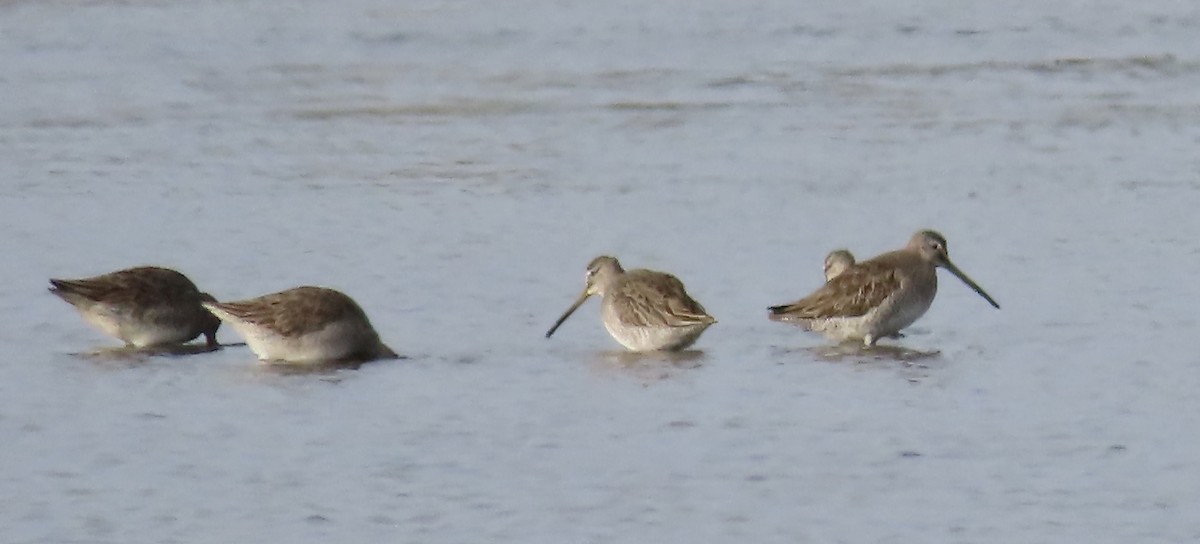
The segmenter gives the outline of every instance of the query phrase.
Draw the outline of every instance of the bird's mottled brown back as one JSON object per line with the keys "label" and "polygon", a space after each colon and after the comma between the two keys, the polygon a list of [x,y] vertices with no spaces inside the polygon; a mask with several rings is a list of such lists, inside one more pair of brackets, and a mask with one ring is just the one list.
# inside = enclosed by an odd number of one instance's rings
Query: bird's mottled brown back
{"label": "bird's mottled brown back", "polygon": [[263,296],[254,299],[214,304],[219,308],[242,320],[264,327],[286,336],[294,336],[318,330],[331,322],[348,319],[369,323],[367,316],[360,306],[348,296],[335,290],[319,287],[305,286]]}
{"label": "bird's mottled brown back", "polygon": [[65,295],[73,295],[94,302],[112,305],[130,305],[138,307],[151,307],[165,302],[180,301],[194,301],[198,303],[200,294],[194,283],[181,273],[170,269],[155,267],[136,267],[86,279],[70,280],[51,279],[51,283]]}
{"label": "bird's mottled brown back", "polygon": [[634,270],[624,273],[611,291],[604,294],[606,301],[610,300],[621,322],[633,326],[668,326],[674,327],[716,322],[700,304],[688,295],[681,281],[669,274],[648,270]]}
{"label": "bird's mottled brown back", "polygon": [[902,285],[901,272],[897,270],[892,254],[885,255],[862,263],[850,268],[824,285],[809,296],[790,304],[772,307],[771,313],[789,319],[819,319],[862,316],[878,306]]}

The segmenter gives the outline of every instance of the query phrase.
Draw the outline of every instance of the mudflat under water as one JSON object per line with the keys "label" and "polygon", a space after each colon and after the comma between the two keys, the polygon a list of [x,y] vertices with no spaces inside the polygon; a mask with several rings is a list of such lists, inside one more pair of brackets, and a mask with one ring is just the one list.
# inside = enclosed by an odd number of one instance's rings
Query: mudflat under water
{"label": "mudflat under water", "polygon": [[[1200,164],[1200,8],[1182,2],[990,3],[908,2],[352,2],[0,2],[0,226],[4,233],[0,316],[0,542],[1090,542],[1190,542],[1200,539],[1200,368],[1194,345]],[[359,299],[388,343],[411,358],[329,373],[284,374],[259,365],[243,346],[186,358],[85,355],[111,345],[46,290],[46,278],[87,276],[138,264],[174,266],[221,299],[245,298],[305,283],[336,287]],[[947,274],[934,307],[896,346],[937,355],[914,359],[909,351],[850,352],[765,318],[765,306],[798,298],[820,284],[822,256],[842,245],[865,257],[898,247],[925,226],[946,234],[953,259],[1004,306],[997,312]],[[604,333],[593,301],[548,341],[541,336],[582,287],[586,262],[608,252],[628,265],[674,272],[719,321],[682,357],[629,358]]]}

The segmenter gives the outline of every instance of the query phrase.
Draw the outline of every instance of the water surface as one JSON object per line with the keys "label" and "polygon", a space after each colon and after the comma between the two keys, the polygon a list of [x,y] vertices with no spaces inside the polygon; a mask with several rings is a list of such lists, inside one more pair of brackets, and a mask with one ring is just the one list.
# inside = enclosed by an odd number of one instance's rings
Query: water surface
{"label": "water surface", "polygon": [[[781,2],[719,3],[259,2],[7,2],[0,5],[0,226],[6,234],[0,313],[0,541],[9,542],[397,541],[402,542],[1185,542],[1200,539],[1200,457],[1194,313],[1200,128],[1198,8],[1178,2],[999,3]],[[243,346],[189,357],[105,358],[79,355],[112,345],[45,290],[47,278],[91,275],[138,264],[175,266],[222,300],[254,296],[301,284],[328,285],[358,298],[388,343],[411,358],[349,370],[298,375],[261,367]],[[765,307],[797,298],[819,285],[825,252],[847,246],[862,258],[897,247],[926,226],[946,234],[954,260],[1002,304],[997,312],[947,274],[933,309],[899,342],[900,355],[843,353],[817,338],[765,319]],[[587,261],[608,252],[627,265],[674,272],[719,321],[683,359],[631,359],[618,353],[590,302],[549,341],[541,335],[580,290]]]}

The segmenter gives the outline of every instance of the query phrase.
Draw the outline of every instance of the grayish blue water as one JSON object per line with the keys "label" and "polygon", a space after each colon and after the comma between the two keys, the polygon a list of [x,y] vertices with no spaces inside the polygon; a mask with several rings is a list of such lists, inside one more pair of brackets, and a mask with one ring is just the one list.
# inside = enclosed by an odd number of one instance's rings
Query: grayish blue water
{"label": "grayish blue water", "polygon": [[[1200,368],[1195,348],[1200,184],[1200,9],[1188,2],[685,2],[351,2],[0,2],[0,278],[0,542],[898,542],[1188,542],[1200,539]],[[303,284],[335,286],[360,300],[388,344],[412,358],[327,374],[285,375],[260,366],[243,346],[193,357],[129,359],[79,355],[112,345],[46,290],[46,278],[88,276],[138,264],[174,266],[221,299],[244,298]],[[916,362],[831,353],[822,339],[766,320],[764,307],[798,298],[819,285],[824,253],[842,245],[865,257],[897,247],[925,226],[945,233],[954,260],[1003,305],[997,312],[947,274],[933,309],[897,345],[941,354]],[[633,266],[671,271],[719,320],[684,361],[618,358],[591,301],[549,341],[541,335],[581,289],[586,262],[606,252]]]}

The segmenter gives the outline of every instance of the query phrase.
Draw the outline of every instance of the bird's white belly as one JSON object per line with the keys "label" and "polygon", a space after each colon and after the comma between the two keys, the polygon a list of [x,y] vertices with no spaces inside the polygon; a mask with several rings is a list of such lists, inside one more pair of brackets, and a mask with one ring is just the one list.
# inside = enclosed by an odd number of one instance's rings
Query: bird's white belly
{"label": "bird's white belly", "polygon": [[133,324],[125,328],[125,340],[138,347],[143,347],[185,343],[196,337],[189,328],[183,328],[155,325]]}
{"label": "bird's white belly", "polygon": [[685,349],[695,343],[703,332],[709,327],[712,323],[701,323],[693,325],[673,327],[665,326],[638,326],[621,323],[615,314],[608,309],[606,305],[602,310],[602,320],[606,329],[613,338],[628,350],[637,352],[665,350],[669,351]]}
{"label": "bird's white belly", "polygon": [[836,341],[859,340],[867,338],[877,339],[897,333],[912,324],[926,312],[932,303],[932,298],[927,301],[912,301],[902,304],[884,304],[861,316],[822,319],[810,321],[807,325],[811,330],[823,333],[826,337]]}
{"label": "bird's white belly", "polygon": [[863,316],[853,317],[843,317],[814,320],[807,323],[809,329],[823,334],[828,338],[835,341],[860,340],[870,333],[872,313]]}
{"label": "bird's white belly", "polygon": [[876,338],[896,333],[912,324],[925,314],[930,307],[933,299],[932,297],[925,299],[909,300],[905,303],[887,305],[879,310],[878,323],[873,329],[872,334]]}
{"label": "bird's white belly", "polygon": [[247,345],[262,361],[283,361],[300,364],[311,364],[338,361],[355,354],[363,345],[356,328],[343,322],[331,323],[320,329],[297,335],[285,336],[255,325],[243,322],[233,322],[233,326],[246,340]]}
{"label": "bird's white belly", "polygon": [[136,319],[112,309],[97,305],[86,311],[81,311],[85,321],[104,333],[139,348],[184,343],[195,337],[190,327],[182,327],[167,323],[157,323]]}
{"label": "bird's white belly", "polygon": [[606,322],[605,326],[611,336],[627,349],[639,352],[643,351],[676,350],[684,349],[694,344],[709,324],[703,324],[680,327],[657,327],[613,325]]}
{"label": "bird's white belly", "polygon": [[134,343],[123,334],[122,319],[117,315],[97,309],[93,309],[92,311],[80,311],[85,321],[105,334],[112,337],[120,339],[129,343]]}

